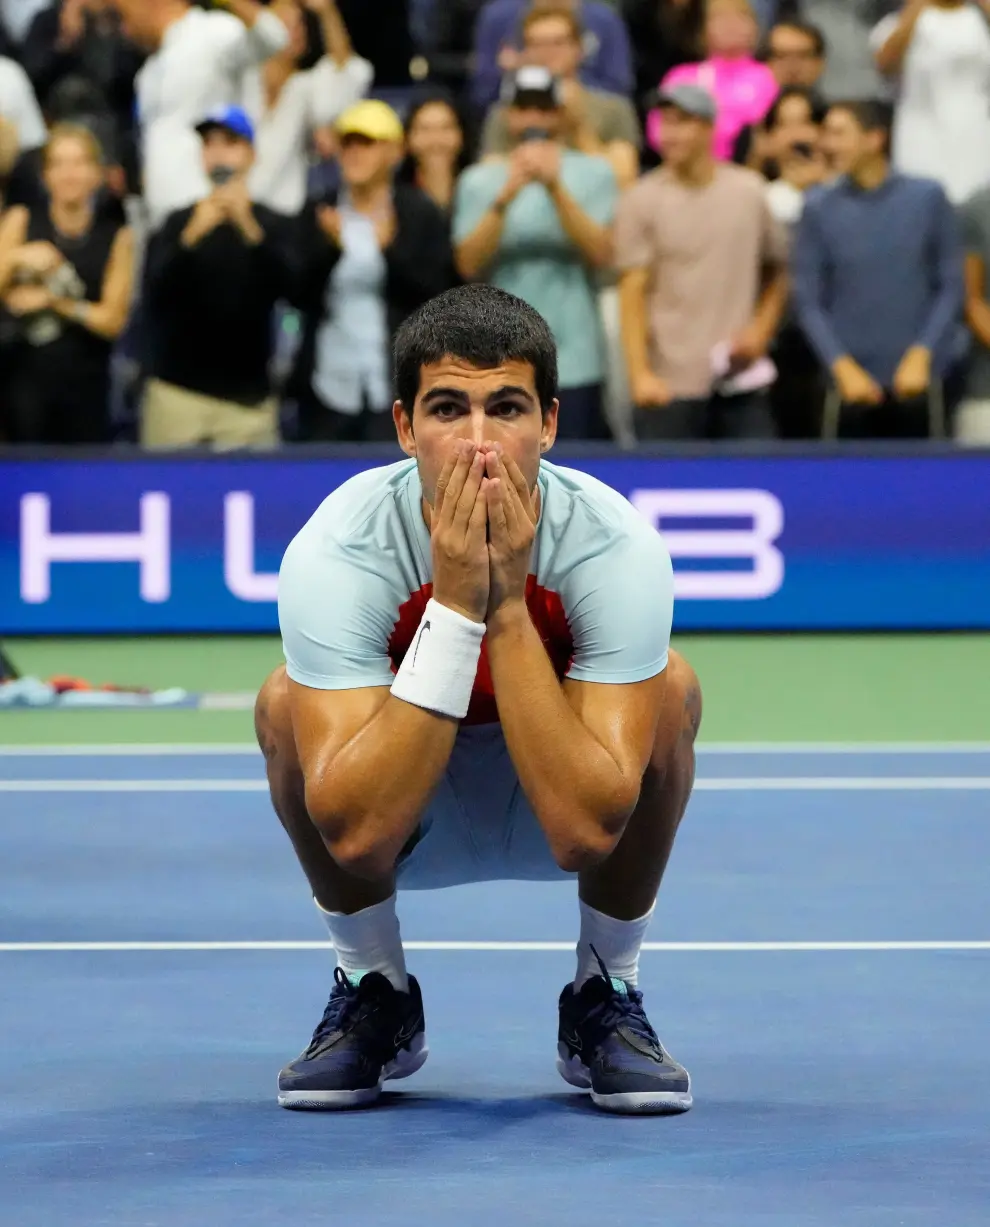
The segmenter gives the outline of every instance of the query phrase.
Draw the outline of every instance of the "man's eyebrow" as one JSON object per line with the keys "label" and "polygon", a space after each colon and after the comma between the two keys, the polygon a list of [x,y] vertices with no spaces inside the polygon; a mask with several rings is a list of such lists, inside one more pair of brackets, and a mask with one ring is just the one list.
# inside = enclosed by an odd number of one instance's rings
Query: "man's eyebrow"
{"label": "man's eyebrow", "polygon": [[[437,387],[432,389],[423,396],[422,403],[426,404],[441,400],[448,401],[454,400],[463,403],[469,402],[468,393],[462,389],[447,387]],[[534,394],[523,386],[513,385],[505,385],[496,389],[486,397],[486,406],[503,399],[510,397],[521,397],[531,402],[535,400]]]}

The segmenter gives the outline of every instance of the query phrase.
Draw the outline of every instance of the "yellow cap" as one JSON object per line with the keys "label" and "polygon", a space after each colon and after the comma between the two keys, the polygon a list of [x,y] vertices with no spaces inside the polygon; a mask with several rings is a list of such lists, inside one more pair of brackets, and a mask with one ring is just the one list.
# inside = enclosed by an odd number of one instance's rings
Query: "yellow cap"
{"label": "yellow cap", "polygon": [[336,120],[335,129],[338,136],[356,135],[365,137],[369,140],[400,143],[404,138],[404,129],[398,114],[389,106],[381,100],[367,99],[358,102],[345,109]]}

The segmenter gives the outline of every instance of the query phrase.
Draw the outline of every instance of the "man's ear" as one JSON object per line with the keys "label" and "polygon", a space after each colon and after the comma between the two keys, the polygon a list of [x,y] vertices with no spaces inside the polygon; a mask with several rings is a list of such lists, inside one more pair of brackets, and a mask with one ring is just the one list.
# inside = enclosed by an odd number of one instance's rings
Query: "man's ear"
{"label": "man's ear", "polygon": [[393,405],[393,418],[400,447],[408,456],[415,458],[417,454],[417,448],[412,423],[412,413],[406,411],[404,404],[401,400],[396,400]]}

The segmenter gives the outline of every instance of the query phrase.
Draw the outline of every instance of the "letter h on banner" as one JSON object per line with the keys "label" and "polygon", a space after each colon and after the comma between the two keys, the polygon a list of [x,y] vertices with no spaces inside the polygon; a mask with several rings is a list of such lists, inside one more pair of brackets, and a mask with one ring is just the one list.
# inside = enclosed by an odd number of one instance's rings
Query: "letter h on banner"
{"label": "letter h on banner", "polygon": [[140,499],[140,528],[134,533],[56,533],[51,531],[51,504],[48,496],[41,493],[25,494],[21,501],[20,564],[22,601],[37,604],[47,602],[51,594],[51,564],[56,563],[86,563],[135,562],[139,564],[139,586],[141,599],[152,604],[167,601],[170,595],[170,502],[165,492],[144,493]]}

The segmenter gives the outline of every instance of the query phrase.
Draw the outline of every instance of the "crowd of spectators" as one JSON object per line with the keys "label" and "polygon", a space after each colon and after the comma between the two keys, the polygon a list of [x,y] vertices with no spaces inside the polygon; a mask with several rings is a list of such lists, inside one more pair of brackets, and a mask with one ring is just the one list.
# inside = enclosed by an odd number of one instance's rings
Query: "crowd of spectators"
{"label": "crowd of spectators", "polygon": [[380,441],[392,437],[391,335],[416,306],[459,280],[489,280],[533,304],[550,323],[559,346],[562,439],[893,438],[953,435],[966,444],[990,442],[990,0],[222,0],[0,0],[0,442],[69,444],[136,440],[148,448],[275,446],[279,440]]}

